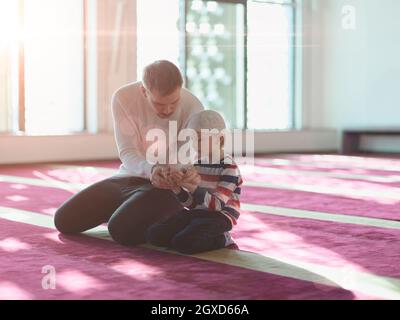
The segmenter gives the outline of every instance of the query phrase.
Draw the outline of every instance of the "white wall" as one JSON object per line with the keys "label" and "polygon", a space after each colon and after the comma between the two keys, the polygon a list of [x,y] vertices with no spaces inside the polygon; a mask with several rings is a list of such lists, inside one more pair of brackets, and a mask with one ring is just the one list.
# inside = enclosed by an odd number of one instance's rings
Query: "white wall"
{"label": "white wall", "polygon": [[[400,23],[399,15],[400,9],[400,0],[310,0],[311,23],[313,28],[312,41],[312,49],[305,49],[313,52],[311,67],[307,71],[312,75],[312,79],[308,82],[311,93],[308,123],[310,127],[338,128],[377,127],[400,127],[400,43],[399,39]],[[363,146],[377,146],[382,151],[400,150],[400,139],[381,139],[374,138],[374,143],[364,141]],[[356,15],[356,30],[347,30],[343,28],[342,22],[344,15],[342,11],[345,5],[354,6]]]}
{"label": "white wall", "polygon": [[0,164],[10,164],[33,163],[41,162],[91,160],[99,160],[118,159],[118,154],[113,135],[109,134],[78,134],[74,135],[46,136],[24,136],[0,135]]}

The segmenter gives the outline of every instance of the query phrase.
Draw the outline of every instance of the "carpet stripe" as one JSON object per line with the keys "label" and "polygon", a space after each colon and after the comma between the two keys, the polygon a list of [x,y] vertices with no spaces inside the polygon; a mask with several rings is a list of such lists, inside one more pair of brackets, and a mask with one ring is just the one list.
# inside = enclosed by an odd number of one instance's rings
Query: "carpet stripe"
{"label": "carpet stripe", "polygon": [[[353,189],[348,189],[340,188],[340,190],[335,190],[334,188],[312,185],[279,184],[257,181],[245,181],[244,186],[258,187],[285,190],[290,190],[317,193],[338,196],[343,196],[350,195],[353,197],[368,197],[372,198],[377,197],[376,191]],[[47,177],[46,180],[5,175],[0,175],[0,182],[24,183],[39,186],[53,187],[73,191],[78,191],[88,186],[90,184],[74,183],[64,182]],[[379,194],[380,199],[400,200],[400,188],[390,188],[394,191],[386,191]]]}
{"label": "carpet stripe", "polygon": [[349,180],[363,180],[375,182],[386,183],[400,182],[400,175],[396,175],[382,176],[365,174],[343,173],[339,173],[323,171],[298,170],[290,169],[284,169],[272,168],[257,166],[251,167],[241,166],[241,172],[244,174],[249,173],[253,173],[269,175],[301,175],[308,176],[325,177],[342,179]]}
{"label": "carpet stripe", "polygon": [[[392,220],[375,218],[364,217],[353,215],[344,215],[340,214],[306,210],[280,207],[254,204],[242,203],[241,206],[244,210],[254,211],[266,214],[277,215],[289,217],[327,221],[365,226],[370,226],[382,228],[400,229],[400,221],[396,221]],[[31,178],[25,178],[10,176],[0,175],[0,182],[29,184],[41,187],[51,187],[66,190],[74,193],[86,187],[86,184],[68,183],[58,183],[58,181],[51,180],[43,180]]]}
{"label": "carpet stripe", "polygon": [[334,162],[330,161],[326,162],[314,161],[316,162],[298,160],[280,159],[276,158],[272,159],[268,159],[256,158],[256,163],[261,163],[264,165],[274,165],[307,167],[311,167],[327,169],[347,169],[351,168],[358,169],[365,169],[387,171],[395,172],[400,171],[400,165],[387,164],[387,165],[380,164],[366,163],[346,163]]}
{"label": "carpet stripe", "polygon": [[[269,256],[248,252],[224,249],[191,256],[201,259],[229,265],[291,278],[326,285],[343,288],[375,297],[379,297],[385,299],[400,299],[400,279],[389,277],[385,277],[363,272],[353,272],[348,269],[342,270],[310,263],[306,263],[279,257]],[[0,207],[0,218],[16,222],[25,223],[42,227],[54,229],[53,218],[49,216],[44,215],[33,212],[20,210],[4,207]],[[85,233],[90,236],[103,239],[111,240],[105,226],[100,226]],[[143,245],[143,247],[167,252],[171,254],[179,254],[174,252],[164,250],[147,245]]]}
{"label": "carpet stripe", "polygon": [[378,194],[374,191],[358,189],[344,188],[335,189],[331,187],[326,187],[317,185],[313,185],[279,184],[257,181],[245,181],[244,186],[268,188],[286,190],[291,190],[308,192],[331,195],[338,196],[349,196],[363,198],[374,198],[396,200],[400,200],[400,188],[390,188],[394,191],[388,191],[382,192]]}
{"label": "carpet stripe", "polygon": [[[340,188],[335,188],[328,186],[319,185],[276,183],[270,183],[262,181],[253,181],[248,179],[244,179],[244,186],[261,187],[285,190],[292,190],[317,193],[338,196],[346,196],[351,195],[352,197],[363,198],[367,197],[372,198],[377,198],[377,191],[375,190],[348,188],[338,187]],[[331,177],[348,180],[362,180],[391,183],[400,181],[400,176],[393,176],[387,177],[356,174],[341,174],[325,172],[302,171],[270,168],[266,168],[258,166],[242,166],[241,170],[244,175],[252,173],[265,174],[266,176],[275,174],[281,176],[296,174],[306,176]],[[379,192],[378,198],[382,199],[400,200],[400,188],[392,187],[388,186],[384,192]],[[87,170],[96,171],[111,175],[115,174],[117,170],[101,167],[87,167]],[[78,166],[52,166],[52,168],[68,168],[72,169],[83,168]]]}
{"label": "carpet stripe", "polygon": [[[241,165],[240,168],[242,174],[249,174],[253,173],[269,175],[300,175],[307,176],[326,177],[350,180],[364,180],[373,182],[390,183],[400,182],[400,175],[391,175],[385,176],[379,175],[347,173],[338,173],[334,172],[309,170],[272,168],[272,167]],[[89,171],[112,175],[116,174],[118,170],[104,167],[68,165],[49,165],[45,167],[56,169],[81,169],[85,168]]]}
{"label": "carpet stripe", "polygon": [[278,207],[264,205],[250,204],[242,203],[241,208],[245,210],[280,216],[292,217],[325,221],[335,222],[348,224],[352,224],[364,226],[369,226],[382,228],[395,229],[400,229],[400,221],[396,221],[383,219],[372,218],[357,216],[336,214],[313,211]]}
{"label": "carpet stripe", "polygon": [[51,187],[76,192],[85,188],[89,185],[87,184],[79,183],[75,183],[65,182],[53,179],[47,178],[46,180],[33,178],[20,177],[16,176],[4,175],[0,175],[0,182],[17,183],[22,184],[26,184],[43,187]]}

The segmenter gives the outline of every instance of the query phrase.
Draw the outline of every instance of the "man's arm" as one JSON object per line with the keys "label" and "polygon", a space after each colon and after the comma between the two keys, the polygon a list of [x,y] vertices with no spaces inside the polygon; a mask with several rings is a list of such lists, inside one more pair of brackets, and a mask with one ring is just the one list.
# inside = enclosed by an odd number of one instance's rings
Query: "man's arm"
{"label": "man's arm", "polygon": [[142,148],[139,131],[135,123],[129,118],[119,100],[117,94],[114,94],[112,101],[112,111],[114,126],[114,132],[120,159],[130,175],[146,178],[150,178],[151,177],[153,165],[146,160],[141,151]]}

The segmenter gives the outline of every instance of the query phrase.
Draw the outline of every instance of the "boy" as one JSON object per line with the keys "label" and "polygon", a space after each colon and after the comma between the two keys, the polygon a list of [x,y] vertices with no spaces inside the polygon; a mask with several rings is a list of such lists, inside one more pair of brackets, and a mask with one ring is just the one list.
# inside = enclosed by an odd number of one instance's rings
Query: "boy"
{"label": "boy", "polygon": [[[169,168],[167,173],[174,185],[173,191],[181,203],[186,209],[150,227],[147,232],[147,240],[151,245],[166,247],[184,254],[193,254],[222,248],[235,245],[229,233],[239,217],[240,204],[239,199],[242,181],[238,167],[230,155],[224,155],[224,137],[221,131],[225,129],[225,123],[221,115],[215,111],[207,110],[193,115],[188,123],[187,128],[195,130],[199,138],[198,143],[198,153],[202,155],[195,165],[184,170],[176,170]],[[205,137],[200,134],[202,129],[217,130],[209,137],[208,141],[204,141]]]}

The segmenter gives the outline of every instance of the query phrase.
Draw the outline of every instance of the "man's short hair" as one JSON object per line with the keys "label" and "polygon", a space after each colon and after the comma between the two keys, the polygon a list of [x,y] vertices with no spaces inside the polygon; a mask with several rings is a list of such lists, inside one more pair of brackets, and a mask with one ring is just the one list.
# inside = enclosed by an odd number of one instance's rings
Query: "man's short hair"
{"label": "man's short hair", "polygon": [[143,77],[143,83],[146,88],[151,91],[156,91],[162,96],[166,96],[174,92],[177,88],[181,88],[183,84],[183,78],[181,73],[177,66],[170,62],[166,60],[160,60],[152,63],[144,68]]}

